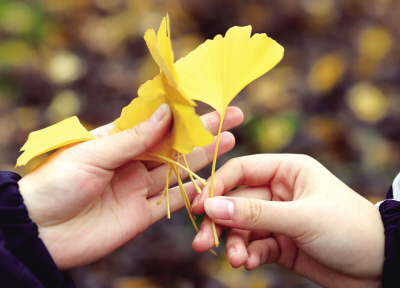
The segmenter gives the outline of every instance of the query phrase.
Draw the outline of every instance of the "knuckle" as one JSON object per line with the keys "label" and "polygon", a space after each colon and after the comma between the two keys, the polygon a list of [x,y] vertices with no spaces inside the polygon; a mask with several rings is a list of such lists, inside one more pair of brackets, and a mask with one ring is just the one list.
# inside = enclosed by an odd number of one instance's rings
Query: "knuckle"
{"label": "knuckle", "polygon": [[259,201],[252,199],[246,199],[244,205],[244,219],[249,226],[254,227],[258,225],[260,221],[261,217],[261,205]]}
{"label": "knuckle", "polygon": [[268,248],[269,247],[265,246],[264,247],[259,244],[257,244],[257,247],[259,251],[260,259],[260,264],[267,264],[268,256],[269,253]]}
{"label": "knuckle", "polygon": [[126,131],[128,135],[132,137],[135,141],[141,142],[145,142],[147,135],[146,130],[143,124],[142,123],[140,124],[135,126],[130,129],[127,129]]}
{"label": "knuckle", "polygon": [[204,147],[202,148],[205,156],[209,164],[210,163],[213,161],[213,155],[214,149],[212,149],[209,147]]}
{"label": "knuckle", "polygon": [[179,176],[181,180],[183,180],[187,178],[188,177],[188,173],[184,170],[183,169],[179,169]]}
{"label": "knuckle", "polygon": [[310,156],[309,155],[301,154],[300,156],[299,154],[299,159],[304,162],[307,163],[312,163],[316,162],[316,160]]}
{"label": "knuckle", "polygon": [[237,158],[231,158],[233,159],[229,159],[226,163],[225,165],[231,167],[231,166],[234,167],[240,164]]}
{"label": "knuckle", "polygon": [[313,165],[318,162],[313,158],[311,156],[303,154],[298,154],[300,155],[297,155],[295,162],[302,165],[303,166],[308,166]]}
{"label": "knuckle", "polygon": [[284,171],[283,175],[287,175],[298,174],[301,170],[306,169],[314,168],[320,163],[313,158],[307,155],[301,154],[297,154],[299,155],[292,155],[286,158],[283,162],[281,166],[281,167]]}
{"label": "knuckle", "polygon": [[144,178],[145,178],[147,186],[148,189],[150,194],[156,193],[155,192],[154,190],[153,192],[154,187],[156,187],[156,182],[157,182],[153,175],[154,174],[148,173],[147,173]]}
{"label": "knuckle", "polygon": [[204,127],[209,131],[211,132],[214,131],[214,128],[211,121],[209,117],[205,117],[201,120],[204,120],[202,121],[203,123],[203,127]]}

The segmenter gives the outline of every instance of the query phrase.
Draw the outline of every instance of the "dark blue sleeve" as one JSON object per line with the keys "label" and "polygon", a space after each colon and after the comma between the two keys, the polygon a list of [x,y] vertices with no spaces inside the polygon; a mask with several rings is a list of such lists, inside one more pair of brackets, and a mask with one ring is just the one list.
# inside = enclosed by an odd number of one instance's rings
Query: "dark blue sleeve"
{"label": "dark blue sleeve", "polygon": [[400,201],[393,200],[393,191],[391,186],[387,194],[386,200],[380,204],[379,208],[384,226],[385,232],[385,259],[383,271],[382,284],[382,288],[396,288],[400,287]]}
{"label": "dark blue sleeve", "polygon": [[39,236],[37,225],[31,221],[22,197],[19,192],[18,183],[20,176],[12,172],[0,171],[0,279],[1,287],[49,287],[71,288],[75,286],[73,281],[67,272],[60,272]]}

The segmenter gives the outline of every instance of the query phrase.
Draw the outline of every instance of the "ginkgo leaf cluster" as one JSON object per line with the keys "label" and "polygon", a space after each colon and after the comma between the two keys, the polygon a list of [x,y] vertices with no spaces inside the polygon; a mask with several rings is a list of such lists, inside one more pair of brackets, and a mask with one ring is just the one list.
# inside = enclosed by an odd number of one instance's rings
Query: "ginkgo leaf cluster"
{"label": "ginkgo leaf cluster", "polygon": [[[241,27],[232,27],[226,32],[225,37],[218,35],[213,40],[207,40],[186,56],[175,62],[172,47],[169,20],[168,14],[162,21],[157,34],[151,29],[147,30],[144,36],[146,43],[153,58],[160,69],[160,73],[139,88],[137,97],[129,105],[122,109],[120,117],[114,121],[115,126],[110,135],[130,128],[149,118],[161,104],[167,103],[172,110],[173,119],[170,131],[157,145],[141,156],[136,160],[156,160],[167,164],[166,186],[160,200],[166,195],[169,204],[168,187],[172,171],[177,175],[178,181],[186,207],[196,229],[195,217],[191,212],[190,202],[183,187],[179,170],[183,169],[187,171],[199,193],[201,192],[192,176],[200,178],[191,171],[184,155],[191,152],[194,147],[203,147],[213,142],[214,138],[203,126],[199,117],[195,111],[196,101],[201,101],[213,107],[220,115],[220,123],[217,138],[211,177],[211,198],[213,193],[213,182],[220,135],[226,109],[235,96],[247,85],[270,70],[283,58],[284,48],[265,34],[255,34],[251,37],[251,26]],[[95,137],[82,126],[76,117],[72,117],[50,127],[31,133],[26,143],[21,150],[25,150],[17,161],[17,166],[25,165],[30,159],[49,151],[73,143],[95,139]],[[215,225],[213,225],[216,247],[218,243],[215,231]],[[168,204],[168,218],[170,213]]]}

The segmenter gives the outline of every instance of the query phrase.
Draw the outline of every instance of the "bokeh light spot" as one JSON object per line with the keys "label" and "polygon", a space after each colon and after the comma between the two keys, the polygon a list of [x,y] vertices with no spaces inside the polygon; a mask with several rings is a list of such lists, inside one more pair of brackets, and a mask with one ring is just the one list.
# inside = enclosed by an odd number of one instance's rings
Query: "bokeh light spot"
{"label": "bokeh light spot", "polygon": [[308,81],[310,88],[314,93],[319,94],[323,94],[328,92],[332,90],[338,83],[342,78],[346,69],[345,61],[342,57],[336,54],[329,54],[323,56],[315,61],[308,76]]}
{"label": "bokeh light spot", "polygon": [[78,79],[83,75],[84,71],[84,66],[81,59],[75,55],[70,52],[65,51],[57,54],[51,59],[47,67],[47,74],[51,80],[55,83],[66,83],[74,81]]}
{"label": "bokeh light spot", "polygon": [[366,57],[375,60],[379,60],[386,56],[390,50],[392,46],[392,39],[390,33],[385,29],[381,27],[368,27],[361,31],[359,38],[359,42],[358,45],[360,53]]}
{"label": "bokeh light spot", "polygon": [[366,82],[364,82],[356,85],[351,88],[348,93],[348,102],[349,106],[358,119],[368,122],[373,123],[378,121],[385,117],[387,111],[388,105],[388,100],[382,92],[378,89],[372,85]]}
{"label": "bokeh light spot", "polygon": [[53,124],[72,116],[76,115],[79,111],[81,107],[81,104],[79,99],[75,92],[71,90],[67,90],[59,93],[54,97],[52,102],[46,111],[46,114],[49,119],[49,122]]}

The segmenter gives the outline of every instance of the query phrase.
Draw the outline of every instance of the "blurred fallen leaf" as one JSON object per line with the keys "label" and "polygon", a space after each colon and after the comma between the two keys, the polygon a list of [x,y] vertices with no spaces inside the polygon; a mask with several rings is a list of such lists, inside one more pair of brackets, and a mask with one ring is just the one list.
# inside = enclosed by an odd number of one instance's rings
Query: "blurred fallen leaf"
{"label": "blurred fallen leaf", "polygon": [[248,89],[249,98],[250,102],[254,107],[258,107],[261,105],[269,109],[274,110],[278,110],[287,108],[289,104],[293,102],[292,96],[288,91],[293,88],[297,79],[293,71],[290,67],[281,67],[276,68],[270,72],[269,72],[268,76],[258,80],[253,83]]}
{"label": "blurred fallen leaf", "polygon": [[325,117],[312,117],[307,124],[306,131],[313,137],[321,141],[329,143],[333,143],[339,139],[340,135],[342,130],[338,123],[334,119]]}
{"label": "blurred fallen leaf", "polygon": [[163,288],[163,286],[158,284],[153,281],[155,280],[149,277],[124,277],[116,280],[112,286],[112,288]]}
{"label": "blurred fallen leaf", "polygon": [[49,77],[53,82],[58,84],[62,84],[74,81],[78,79],[84,75],[85,71],[85,67],[82,59],[76,55],[71,52],[67,51],[59,52],[52,57],[48,63],[46,72]]}
{"label": "blurred fallen leaf", "polygon": [[35,53],[31,47],[24,41],[18,40],[9,40],[0,43],[0,66],[3,68],[9,66],[21,66],[28,65],[33,62],[35,57]]}
{"label": "blurred fallen leaf", "polygon": [[368,58],[376,61],[380,60],[388,54],[391,49],[392,45],[392,37],[388,31],[384,27],[373,26],[369,27],[363,29],[360,34],[358,43],[358,47],[361,54]]}
{"label": "blurred fallen leaf", "polygon": [[50,123],[54,124],[62,120],[72,116],[78,114],[80,109],[81,105],[78,95],[74,91],[70,90],[65,90],[56,94],[48,108],[46,110],[46,115],[48,118]]}
{"label": "blurred fallen leaf", "polygon": [[346,70],[345,60],[341,56],[337,54],[328,54],[323,56],[316,60],[313,64],[310,72],[308,76],[308,83],[312,91],[318,95],[322,95],[330,91],[335,88],[338,83],[342,78]]}
{"label": "blurred fallen leaf", "polygon": [[349,107],[353,112],[357,118],[366,122],[374,123],[380,120],[386,116],[387,110],[389,105],[388,100],[382,92],[371,84],[366,82],[361,83],[357,84],[350,89],[347,95],[347,99]]}
{"label": "blurred fallen leaf", "polygon": [[294,136],[295,128],[293,124],[288,118],[282,117],[272,117],[264,119],[261,121],[257,128],[257,137],[260,148],[264,151],[273,152],[277,152],[290,142],[293,136]]}
{"label": "blurred fallen leaf", "polygon": [[37,108],[31,107],[19,107],[14,110],[14,115],[15,123],[17,123],[17,126],[19,130],[26,131],[31,131],[37,129],[38,129],[39,123],[39,118],[40,112]]}

